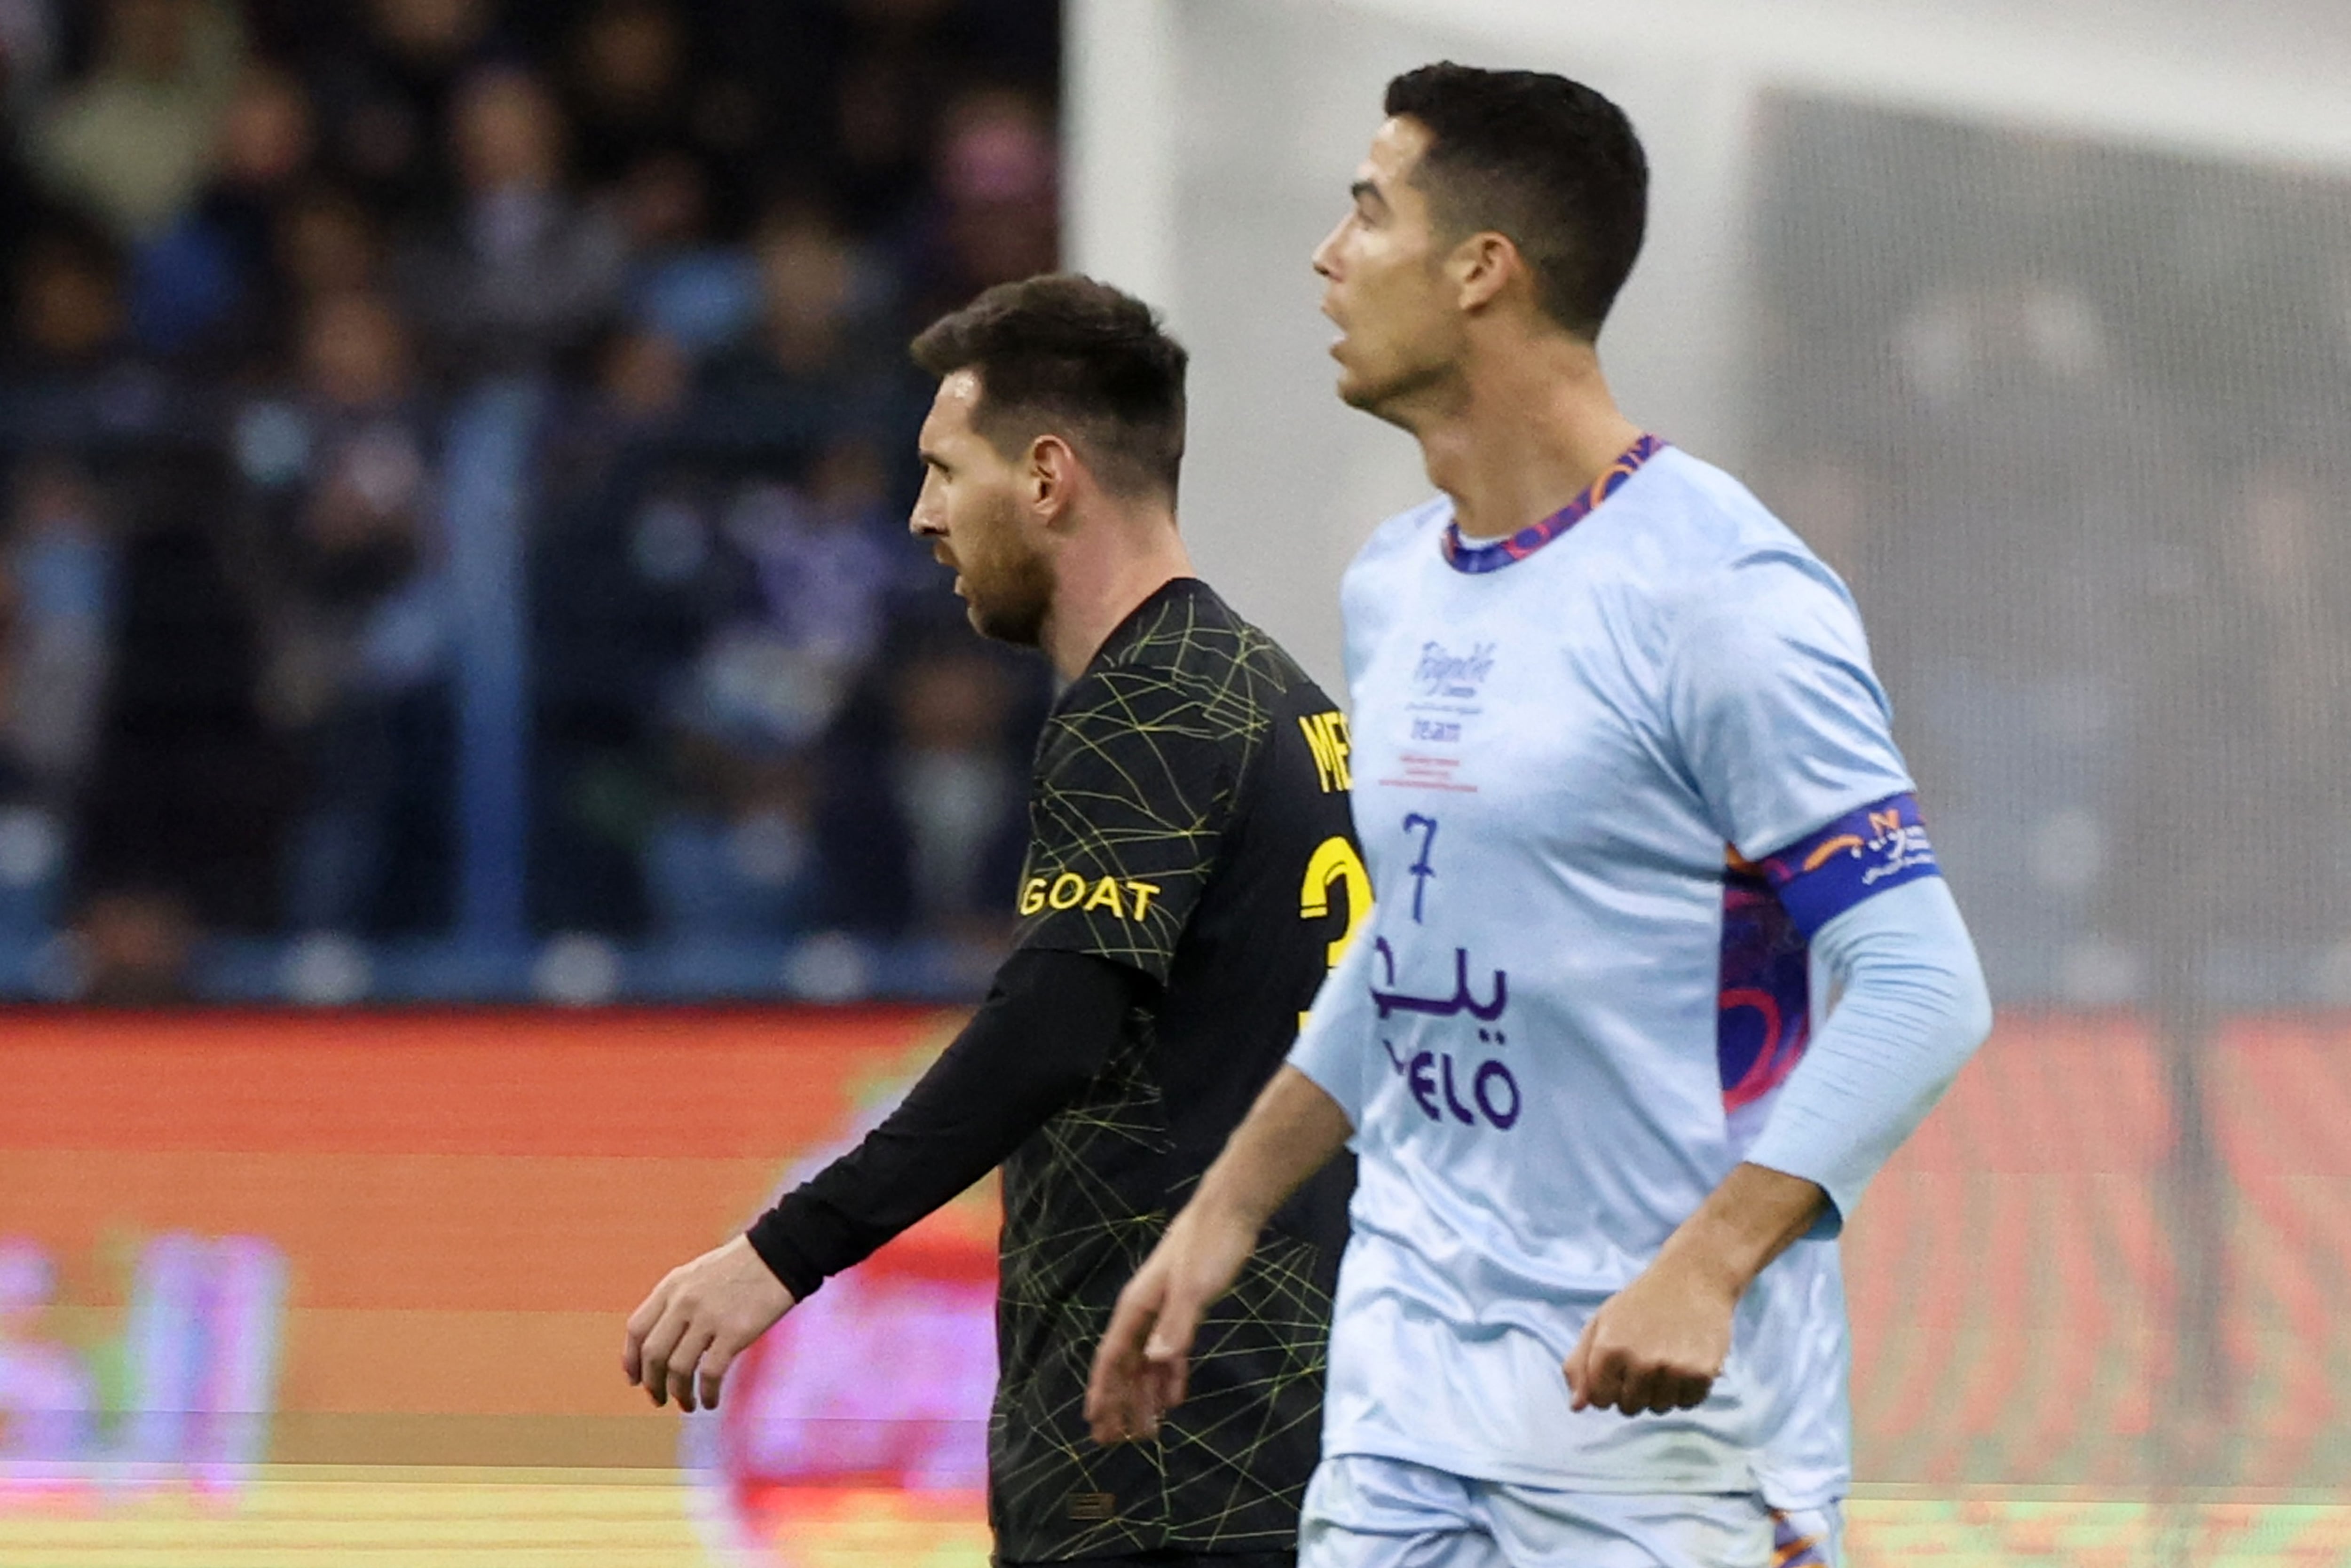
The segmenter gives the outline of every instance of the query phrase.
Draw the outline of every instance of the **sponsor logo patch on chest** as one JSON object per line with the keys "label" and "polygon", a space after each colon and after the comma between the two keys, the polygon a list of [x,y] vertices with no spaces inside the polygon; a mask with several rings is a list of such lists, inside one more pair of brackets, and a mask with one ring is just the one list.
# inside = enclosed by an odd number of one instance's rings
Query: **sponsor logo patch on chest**
{"label": "sponsor logo patch on chest", "polygon": [[1494,668],[1495,643],[1478,643],[1465,652],[1455,652],[1435,639],[1424,642],[1413,678],[1422,695],[1459,700],[1475,699]]}

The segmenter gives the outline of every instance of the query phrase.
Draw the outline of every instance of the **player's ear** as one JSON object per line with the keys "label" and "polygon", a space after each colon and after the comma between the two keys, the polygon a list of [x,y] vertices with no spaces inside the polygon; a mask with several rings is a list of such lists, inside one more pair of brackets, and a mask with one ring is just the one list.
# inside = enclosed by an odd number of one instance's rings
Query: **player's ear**
{"label": "player's ear", "polygon": [[1033,512],[1050,526],[1065,516],[1077,493],[1080,462],[1074,450],[1065,438],[1050,433],[1040,435],[1030,444],[1024,476],[1025,497]]}
{"label": "player's ear", "polygon": [[1502,234],[1489,230],[1471,235],[1456,246],[1446,265],[1456,287],[1458,307],[1468,313],[1489,308],[1516,280],[1527,278],[1527,267],[1514,243]]}

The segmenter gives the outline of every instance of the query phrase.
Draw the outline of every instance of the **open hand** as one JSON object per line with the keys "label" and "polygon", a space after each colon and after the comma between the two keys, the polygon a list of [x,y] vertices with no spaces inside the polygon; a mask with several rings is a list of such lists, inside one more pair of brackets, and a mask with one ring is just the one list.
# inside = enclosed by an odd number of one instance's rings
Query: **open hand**
{"label": "open hand", "polygon": [[631,1385],[643,1386],[656,1406],[674,1397],[683,1411],[718,1407],[724,1375],[737,1356],[796,1304],[794,1298],[742,1236],[669,1272],[628,1320],[622,1365]]}
{"label": "open hand", "polygon": [[1181,1403],[1186,1396],[1188,1353],[1206,1309],[1233,1285],[1257,1240],[1254,1227],[1205,1218],[1188,1207],[1172,1222],[1165,1237],[1120,1294],[1108,1329],[1095,1357],[1084,1408],[1095,1441],[1105,1445],[1156,1437],[1165,1413]]}
{"label": "open hand", "polygon": [[1706,1400],[1729,1351],[1738,1291],[1698,1270],[1677,1266],[1661,1258],[1592,1315],[1563,1366],[1575,1410],[1614,1407],[1627,1416],[1696,1407]]}

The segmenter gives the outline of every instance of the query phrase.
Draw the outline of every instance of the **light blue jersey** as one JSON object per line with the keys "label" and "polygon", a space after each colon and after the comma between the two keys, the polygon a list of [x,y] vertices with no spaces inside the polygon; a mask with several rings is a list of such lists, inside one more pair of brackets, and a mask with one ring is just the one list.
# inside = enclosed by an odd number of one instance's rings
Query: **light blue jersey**
{"label": "light blue jersey", "polygon": [[[1845,1317],[1834,1238],[1802,1240],[1759,1278],[1740,1306],[1730,1359],[1703,1406],[1663,1416],[1571,1410],[1562,1367],[1591,1311],[1631,1281],[1762,1135],[1812,1034],[1809,936],[1866,897],[1937,874],[1852,601],[1834,575],[1735,480],[1695,458],[1645,438],[1575,509],[1494,546],[1463,544],[1442,498],[1385,523],[1344,580],[1355,822],[1377,894],[1374,913],[1318,1000],[1290,1060],[1348,1110],[1361,1165],[1332,1338],[1323,1453],[1384,1457],[1482,1479],[1587,1491],[1754,1493],[1784,1509],[1813,1508],[1843,1496],[1849,1474]],[[1850,1155],[1823,1184],[1848,1205],[1874,1164]]]}

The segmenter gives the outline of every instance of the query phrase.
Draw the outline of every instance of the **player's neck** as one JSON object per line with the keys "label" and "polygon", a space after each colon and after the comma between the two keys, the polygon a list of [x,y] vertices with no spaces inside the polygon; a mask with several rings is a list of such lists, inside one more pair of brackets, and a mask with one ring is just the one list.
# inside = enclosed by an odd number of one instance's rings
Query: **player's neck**
{"label": "player's neck", "polygon": [[1447,406],[1413,422],[1430,481],[1453,500],[1456,523],[1465,538],[1504,538],[1574,502],[1642,434],[1617,408],[1592,346],[1562,338],[1548,338],[1537,343],[1511,343],[1503,351],[1470,354]]}
{"label": "player's neck", "polygon": [[1070,533],[1055,554],[1055,586],[1052,604],[1040,631],[1040,643],[1058,673],[1066,680],[1081,674],[1114,630],[1143,603],[1172,580],[1196,575],[1171,510],[1156,505],[1126,509],[1092,518]]}

